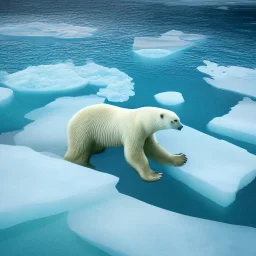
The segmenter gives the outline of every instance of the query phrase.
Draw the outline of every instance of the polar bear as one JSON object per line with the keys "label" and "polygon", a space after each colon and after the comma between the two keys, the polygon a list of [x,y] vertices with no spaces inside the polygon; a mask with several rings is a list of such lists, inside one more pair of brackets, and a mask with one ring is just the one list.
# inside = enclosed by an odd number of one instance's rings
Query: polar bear
{"label": "polar bear", "polygon": [[65,160],[91,168],[95,168],[89,162],[92,155],[102,152],[106,147],[117,147],[124,146],[124,152],[126,160],[137,172],[142,179],[149,182],[157,181],[162,178],[162,173],[157,172],[153,172],[150,168],[148,161],[147,156],[154,160],[163,164],[169,164],[175,166],[180,166],[186,163],[187,159],[184,154],[171,154],[159,145],[154,134],[157,131],[165,129],[173,129],[182,130],[182,126],[178,117],[174,112],[165,109],[153,107],[143,107],[135,109],[127,109],[106,104],[96,104],[82,109],[73,116],[68,125],[68,149],[64,157]]}

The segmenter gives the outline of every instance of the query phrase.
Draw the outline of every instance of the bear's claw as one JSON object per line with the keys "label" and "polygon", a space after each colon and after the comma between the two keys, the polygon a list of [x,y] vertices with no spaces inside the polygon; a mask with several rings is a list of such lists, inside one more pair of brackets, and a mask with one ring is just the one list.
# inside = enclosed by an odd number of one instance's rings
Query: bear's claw
{"label": "bear's claw", "polygon": [[173,157],[172,162],[172,164],[175,166],[180,166],[184,165],[187,161],[187,158],[185,154],[181,153],[177,154]]}

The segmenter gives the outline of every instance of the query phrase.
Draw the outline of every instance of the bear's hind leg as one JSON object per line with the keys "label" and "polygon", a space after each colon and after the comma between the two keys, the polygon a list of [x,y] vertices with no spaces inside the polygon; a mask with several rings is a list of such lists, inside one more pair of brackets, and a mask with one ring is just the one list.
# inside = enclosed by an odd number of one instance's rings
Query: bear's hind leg
{"label": "bear's hind leg", "polygon": [[85,145],[83,148],[75,150],[77,151],[72,153],[68,151],[65,156],[64,159],[70,162],[83,166],[94,169],[96,167],[92,165],[89,162],[92,155],[92,151],[93,147],[92,143]]}

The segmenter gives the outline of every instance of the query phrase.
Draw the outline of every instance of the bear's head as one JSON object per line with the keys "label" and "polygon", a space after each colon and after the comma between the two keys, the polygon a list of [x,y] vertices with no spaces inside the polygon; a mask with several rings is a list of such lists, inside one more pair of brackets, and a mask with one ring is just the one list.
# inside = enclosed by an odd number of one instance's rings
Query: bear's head
{"label": "bear's head", "polygon": [[178,116],[173,112],[172,111],[160,108],[150,107],[143,107],[145,108],[141,108],[142,112],[141,119],[146,130],[149,131],[155,132],[160,130],[171,129],[181,130],[183,127]]}

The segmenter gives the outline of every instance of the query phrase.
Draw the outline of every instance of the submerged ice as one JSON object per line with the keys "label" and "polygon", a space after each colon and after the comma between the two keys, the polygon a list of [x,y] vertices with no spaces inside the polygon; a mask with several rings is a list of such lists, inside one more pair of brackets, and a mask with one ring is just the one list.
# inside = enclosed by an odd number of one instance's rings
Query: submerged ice
{"label": "submerged ice", "polygon": [[184,99],[181,93],[177,92],[161,92],[163,93],[159,93],[155,95],[154,94],[154,99],[155,97],[156,101],[163,105],[169,106],[173,105],[177,105],[183,103],[184,101]]}
{"label": "submerged ice", "polygon": [[118,180],[116,177],[80,166],[75,164],[70,163],[64,160],[50,157],[44,155],[36,152],[29,148],[25,147],[5,145],[0,145],[0,179],[1,183],[0,188],[0,229],[4,229],[23,222],[67,211],[81,204],[90,204],[95,201],[105,198],[113,191]]}
{"label": "submerged ice", "polygon": [[244,68],[246,67],[230,66],[226,67],[224,66],[220,66],[216,63],[204,60],[205,66],[199,66],[197,69],[201,72],[211,76],[211,78],[207,77],[203,79],[207,82],[207,83],[215,87],[220,89],[232,91],[241,94],[249,96],[256,97],[256,85],[255,87],[256,80],[256,69]]}
{"label": "submerged ice", "polygon": [[10,74],[6,73],[2,78],[1,82],[8,87],[18,91],[33,92],[39,93],[66,92],[85,87],[89,84],[100,87],[106,87],[99,89],[98,95],[106,98],[110,101],[120,102],[127,101],[130,97],[134,95],[132,78],[123,72],[115,68],[110,68],[102,66],[92,62],[88,62],[85,66],[76,66],[71,62],[52,65],[47,65],[31,66],[21,71]]}
{"label": "submerged ice", "polygon": [[71,39],[91,37],[97,29],[88,27],[71,25],[72,24],[60,23],[54,23],[32,22],[33,23],[15,24],[5,24],[0,27],[0,34],[4,35],[13,36],[39,37],[52,37],[64,39]]}
{"label": "submerged ice", "polygon": [[208,125],[209,130],[235,139],[254,144],[256,144],[256,101],[254,101],[249,98],[245,98],[235,106],[233,107],[229,113],[221,117],[217,117],[210,121]]}
{"label": "submerged ice", "polygon": [[148,204],[128,196],[120,194],[116,191],[116,195],[89,207],[71,212],[68,217],[68,226],[79,236],[97,246],[111,255],[116,256],[124,255],[141,256],[154,256],[158,255],[165,256],[175,255],[182,256],[194,255],[199,256],[214,256],[218,255],[227,256],[238,256],[242,255],[251,256],[256,256],[256,247],[255,243],[256,229],[248,227],[238,226],[227,224],[186,216],[159,208]]}
{"label": "submerged ice", "polygon": [[225,207],[232,203],[235,199],[238,191],[253,181],[256,176],[256,156],[239,147],[225,141],[213,137],[186,126],[180,131],[167,130],[158,132],[157,137],[159,143],[170,152],[177,153],[183,152],[188,158],[188,162],[184,165],[180,167],[166,166],[162,168],[172,176],[206,197],[218,204]]}
{"label": "submerged ice", "polygon": [[163,34],[159,37],[135,37],[133,47],[134,52],[142,56],[150,58],[160,58],[165,57],[173,53],[184,49],[188,47],[193,46],[195,41],[199,40],[204,38],[204,36],[199,34],[187,34],[180,31],[174,30],[169,31]]}

